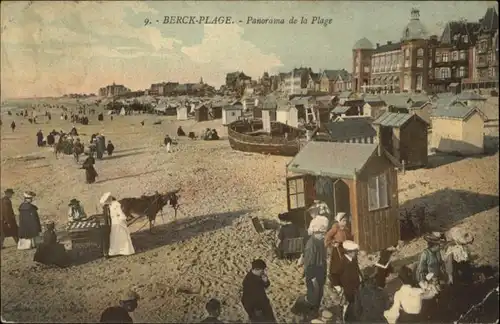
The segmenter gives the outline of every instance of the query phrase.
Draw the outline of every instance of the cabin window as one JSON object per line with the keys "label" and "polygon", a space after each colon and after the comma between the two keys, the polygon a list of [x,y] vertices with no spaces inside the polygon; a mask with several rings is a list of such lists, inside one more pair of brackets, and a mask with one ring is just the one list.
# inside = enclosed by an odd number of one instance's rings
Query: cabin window
{"label": "cabin window", "polygon": [[442,52],[442,62],[448,62],[449,60],[449,54],[448,52],[444,52],[443,54]]}
{"label": "cabin window", "polygon": [[303,178],[298,178],[294,179],[287,179],[288,187],[289,209],[291,210],[299,208],[305,207],[304,181]]}
{"label": "cabin window", "polygon": [[380,174],[380,175],[373,177],[368,180],[368,194],[369,210],[371,211],[383,208],[389,207],[388,192],[387,174],[385,173]]}

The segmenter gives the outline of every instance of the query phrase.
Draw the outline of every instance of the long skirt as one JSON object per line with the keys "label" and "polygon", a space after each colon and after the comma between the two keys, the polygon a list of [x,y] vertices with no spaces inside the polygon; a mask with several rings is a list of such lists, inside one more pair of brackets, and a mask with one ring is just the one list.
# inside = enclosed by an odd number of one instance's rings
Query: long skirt
{"label": "long skirt", "polygon": [[332,287],[336,286],[340,286],[340,274],[342,269],[341,266],[342,259],[341,258],[343,251],[342,247],[333,247],[331,253],[329,268],[329,272],[330,286]]}
{"label": "long skirt", "polygon": [[98,174],[97,174],[96,170],[92,167],[88,167],[88,168],[84,170],[86,170],[86,182],[90,184],[95,182],[95,180]]}
{"label": "long skirt", "polygon": [[[307,291],[307,301],[312,305],[318,309],[321,305],[321,302],[323,297],[324,287],[326,280],[326,267],[318,266],[317,267],[313,267],[306,269],[305,274],[306,285]],[[315,279],[316,284],[315,284],[313,279]]]}

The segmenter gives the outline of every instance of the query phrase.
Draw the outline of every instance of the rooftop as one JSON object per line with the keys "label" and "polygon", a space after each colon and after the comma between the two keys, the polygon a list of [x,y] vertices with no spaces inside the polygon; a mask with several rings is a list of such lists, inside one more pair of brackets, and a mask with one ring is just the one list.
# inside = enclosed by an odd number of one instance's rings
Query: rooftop
{"label": "rooftop", "polygon": [[324,124],[324,126],[331,138],[338,141],[346,139],[357,138],[361,138],[372,137],[376,136],[376,131],[371,124],[371,118],[346,118],[341,121],[337,121]]}
{"label": "rooftop", "polygon": [[445,106],[440,106],[433,110],[432,117],[443,118],[457,119],[462,120],[467,119],[473,112],[477,111],[485,121],[486,118],[482,112],[478,108],[474,106],[469,106],[463,103],[459,102],[453,102],[455,103]]}
{"label": "rooftop", "polygon": [[378,125],[382,126],[389,127],[399,128],[403,126],[412,118],[413,114],[397,113],[387,112],[385,112],[374,121],[373,122],[374,125]]}
{"label": "rooftop", "polygon": [[315,142],[313,141],[306,144],[288,165],[287,169],[292,172],[302,174],[310,174],[326,176],[336,178],[353,179],[355,175],[364,167],[372,155],[376,152],[377,144],[340,143],[336,142]]}
{"label": "rooftop", "polygon": [[373,49],[374,47],[373,45],[367,38],[363,37],[354,44],[353,49],[353,50],[362,49],[360,50],[367,49]]}
{"label": "rooftop", "polygon": [[425,39],[429,36],[426,29],[419,19],[420,15],[420,11],[417,9],[411,9],[411,15],[410,20],[406,26],[403,30],[401,41],[405,41],[421,39]]}

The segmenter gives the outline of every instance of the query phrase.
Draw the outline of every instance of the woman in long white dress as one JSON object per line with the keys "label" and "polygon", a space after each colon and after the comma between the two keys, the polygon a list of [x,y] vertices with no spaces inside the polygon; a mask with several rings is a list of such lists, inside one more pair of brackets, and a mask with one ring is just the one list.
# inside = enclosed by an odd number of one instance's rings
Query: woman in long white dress
{"label": "woman in long white dress", "polygon": [[110,210],[111,226],[110,235],[109,256],[124,255],[131,255],[135,253],[135,250],[131,239],[130,232],[128,228],[126,216],[122,210],[121,205],[117,200],[108,193],[104,203],[108,203]]}

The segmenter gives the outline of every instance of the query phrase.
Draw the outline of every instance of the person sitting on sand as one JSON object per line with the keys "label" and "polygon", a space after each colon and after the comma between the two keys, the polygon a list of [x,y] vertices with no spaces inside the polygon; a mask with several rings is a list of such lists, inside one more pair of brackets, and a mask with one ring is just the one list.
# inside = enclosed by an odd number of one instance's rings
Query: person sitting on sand
{"label": "person sitting on sand", "polygon": [[68,220],[71,222],[79,221],[86,218],[87,216],[82,205],[81,205],[80,201],[75,198],[73,198],[68,205],[69,206],[68,215]]}
{"label": "person sitting on sand", "polygon": [[216,130],[214,129],[212,129],[211,132],[211,136],[210,140],[218,140],[221,138],[218,135]]}
{"label": "person sitting on sand", "polygon": [[257,259],[252,262],[251,269],[244,278],[243,283],[242,305],[247,313],[249,318],[252,323],[276,323],[272,307],[266,293],[266,289],[270,286],[270,282],[265,272],[267,267],[264,261],[260,259]]}
{"label": "person sitting on sand", "polygon": [[186,135],[181,126],[179,126],[177,130],[177,136],[186,136]]}
{"label": "person sitting on sand", "polygon": [[111,141],[112,140],[108,140],[108,143],[106,149],[108,156],[112,156],[112,154],[115,148]]}
{"label": "person sitting on sand", "polygon": [[70,264],[70,260],[69,256],[66,251],[63,244],[57,242],[57,236],[55,230],[55,226],[54,222],[51,222],[46,225],[47,228],[43,235],[43,242],[38,246],[34,256],[34,261],[40,263],[47,265],[55,265],[62,268],[66,267]]}
{"label": "person sitting on sand", "polygon": [[221,304],[219,300],[215,299],[210,299],[207,303],[205,307],[206,310],[208,314],[208,317],[201,321],[201,323],[224,323],[218,319],[221,313]]}
{"label": "person sitting on sand", "polygon": [[134,323],[129,313],[131,313],[137,308],[138,304],[139,296],[136,292],[132,291],[128,291],[120,300],[120,306],[107,307],[102,314],[100,319],[100,323]]}

